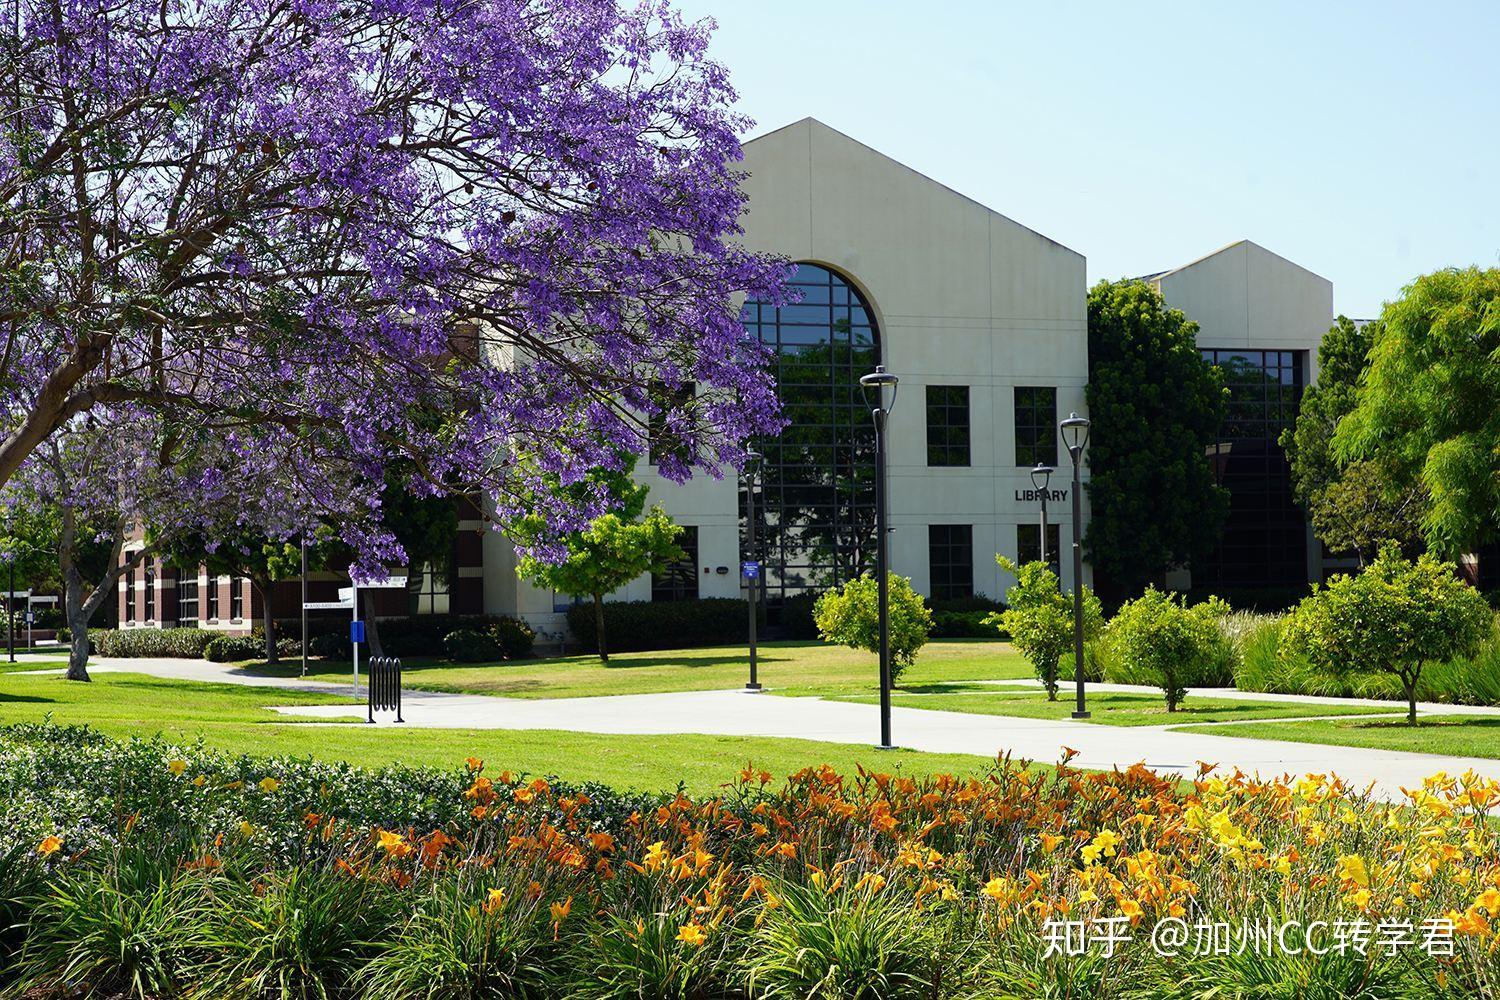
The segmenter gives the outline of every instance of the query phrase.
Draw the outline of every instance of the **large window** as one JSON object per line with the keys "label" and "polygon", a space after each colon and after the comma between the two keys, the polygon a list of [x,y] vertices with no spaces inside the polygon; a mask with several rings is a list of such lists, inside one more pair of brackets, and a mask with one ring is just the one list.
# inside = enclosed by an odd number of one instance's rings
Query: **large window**
{"label": "large window", "polygon": [[973,597],[973,548],[972,525],[929,525],[929,571],[931,598],[936,599]]}
{"label": "large window", "polygon": [[1283,588],[1307,582],[1307,519],[1293,499],[1289,464],[1278,440],[1282,430],[1294,425],[1305,383],[1306,352],[1204,349],[1203,357],[1222,369],[1228,394],[1225,417],[1209,456],[1217,481],[1230,493],[1230,509],[1219,550],[1202,565],[1193,566],[1194,582],[1227,589]]}
{"label": "large window", "polygon": [[959,385],[928,385],[926,391],[927,446],[927,465],[932,466],[970,466],[970,438],[969,387]]}
{"label": "large window", "polygon": [[196,577],[179,576],[177,584],[178,611],[177,616],[177,624],[181,627],[196,627],[198,623],[199,608],[198,610],[199,592],[198,581]]}
{"label": "large window", "polygon": [[698,573],[698,527],[684,525],[675,542],[684,554],[683,558],[667,565],[661,571],[652,573],[651,601],[671,601],[696,600],[699,596]]}
{"label": "large window", "polygon": [[430,614],[449,614],[451,605],[450,599],[452,586],[451,571],[448,567],[427,562],[423,564],[420,570],[412,575],[408,583],[410,613],[415,615]]}
{"label": "large window", "polygon": [[[758,534],[764,556],[764,593],[771,604],[804,591],[838,586],[872,568],[874,560],[874,433],[869,409],[857,381],[879,362],[879,336],[873,312],[858,291],[842,276],[822,266],[799,263],[789,290],[801,300],[780,307],[752,300],[743,307],[742,320],[747,330],[772,351],[771,366],[788,425],[778,437],[757,443],[764,456]],[[745,509],[742,489],[740,511],[743,526]]]}
{"label": "large window", "polygon": [[156,620],[156,595],[155,590],[156,576],[153,569],[148,568],[144,572],[144,621],[150,623]]}
{"label": "large window", "polygon": [[126,574],[125,607],[125,621],[133,623],[136,619],[136,577],[134,569],[129,569]]}
{"label": "large window", "polygon": [[[1039,523],[1022,523],[1017,526],[1017,562],[1023,564],[1041,560],[1040,540],[1041,534]],[[1049,523],[1047,530],[1047,561],[1051,569],[1061,578],[1061,547],[1060,526],[1055,523]]]}
{"label": "large window", "polygon": [[218,577],[210,575],[207,579],[206,614],[209,621],[218,622],[220,615],[220,585]]}
{"label": "large window", "polygon": [[1057,442],[1056,389],[1052,387],[1019,387],[1014,388],[1014,414],[1016,449],[1016,465],[1023,467],[1033,467],[1038,464],[1057,466]]}
{"label": "large window", "polygon": [[232,621],[241,621],[244,616],[244,588],[245,582],[242,578],[231,577],[230,584],[230,602],[231,606],[230,615]]}

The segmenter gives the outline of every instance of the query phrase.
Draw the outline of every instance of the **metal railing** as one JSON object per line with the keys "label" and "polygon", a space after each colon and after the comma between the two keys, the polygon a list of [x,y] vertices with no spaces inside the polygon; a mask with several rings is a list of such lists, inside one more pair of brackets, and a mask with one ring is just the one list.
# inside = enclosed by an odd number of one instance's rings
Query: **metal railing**
{"label": "metal railing", "polygon": [[404,723],[402,716],[402,661],[395,657],[374,657],[369,661],[367,691],[367,722],[375,723],[375,711],[394,711],[396,715],[395,722]]}

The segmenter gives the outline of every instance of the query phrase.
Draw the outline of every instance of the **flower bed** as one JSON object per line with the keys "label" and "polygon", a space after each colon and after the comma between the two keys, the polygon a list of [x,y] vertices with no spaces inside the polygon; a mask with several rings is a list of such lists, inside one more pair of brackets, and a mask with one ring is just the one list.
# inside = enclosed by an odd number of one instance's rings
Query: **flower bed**
{"label": "flower bed", "polygon": [[1384,805],[1327,778],[1265,783],[1207,768],[1194,784],[1164,782],[1142,768],[1104,775],[999,761],[983,780],[806,770],[781,780],[748,766],[713,800],[564,787],[471,762],[461,773],[403,769],[373,772],[305,761],[236,758],[158,741],[117,744],[84,730],[36,726],[0,731],[0,793],[6,805],[0,865],[1,987],[31,994],[381,997],[791,997],[850,998],[1054,996],[1093,997],[1232,996],[1494,996],[1500,980],[1491,921],[1500,914],[1500,866],[1488,811],[1500,798],[1496,782],[1436,776],[1401,805]]}

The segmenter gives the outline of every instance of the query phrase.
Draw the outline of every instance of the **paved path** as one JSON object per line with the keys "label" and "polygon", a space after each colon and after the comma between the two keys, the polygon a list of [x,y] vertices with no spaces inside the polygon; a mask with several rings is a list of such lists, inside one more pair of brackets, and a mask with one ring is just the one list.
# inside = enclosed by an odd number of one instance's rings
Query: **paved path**
{"label": "paved path", "polygon": [[[903,708],[893,709],[893,736],[900,746],[925,751],[993,756],[1000,751],[1039,761],[1056,761],[1065,746],[1078,750],[1075,766],[1105,770],[1141,762],[1163,774],[1193,776],[1200,760],[1267,776],[1334,771],[1359,787],[1372,783],[1379,794],[1393,799],[1437,770],[1459,773],[1470,769],[1500,780],[1500,760],[1455,757],[1177,732],[1161,726],[1117,727],[1062,720],[1044,720]],[[695,733],[796,738],[850,744],[871,744],[878,733],[877,706],[731,690],[559,699],[525,699],[409,691],[403,696],[408,726],[465,729],[544,729],[613,734],[668,734]],[[291,688],[349,695],[349,685],[255,676],[233,667],[196,660],[97,660],[90,670],[139,672],[161,677]],[[316,719],[350,715],[345,705],[278,707],[284,714]],[[1347,703],[1337,699],[1305,699],[1314,715],[1317,704]],[[1453,713],[1455,706],[1424,705],[1426,712]]]}

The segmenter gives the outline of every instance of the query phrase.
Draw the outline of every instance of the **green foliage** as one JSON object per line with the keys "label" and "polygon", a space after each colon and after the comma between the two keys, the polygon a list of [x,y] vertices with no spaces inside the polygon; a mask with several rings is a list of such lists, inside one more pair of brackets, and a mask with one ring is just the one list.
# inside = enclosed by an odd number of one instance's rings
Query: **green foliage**
{"label": "green foliage", "polygon": [[[618,652],[725,645],[746,642],[748,630],[748,609],[746,600],[726,598],[705,598],[691,601],[607,601],[603,603],[604,619],[611,649]],[[567,619],[571,633],[584,652],[596,651],[595,608],[588,604],[578,604],[568,610]]]}
{"label": "green foliage", "polygon": [[916,1000],[936,995],[940,965],[935,942],[925,923],[913,919],[913,902],[890,895],[862,892],[831,895],[818,888],[783,882],[771,890],[781,905],[765,910],[749,956],[751,995],[774,1000]]}
{"label": "green foliage", "polygon": [[155,629],[151,627],[113,630],[89,630],[96,654],[103,657],[139,658],[148,657],[189,658],[203,658],[206,647],[218,634],[211,631],[189,628]]}
{"label": "green foliage", "polygon": [[1500,537],[1500,361],[1500,269],[1467,268],[1442,270],[1419,278],[1384,308],[1370,353],[1370,366],[1359,391],[1355,408],[1339,423],[1331,449],[1340,461],[1379,460],[1401,480],[1421,483],[1431,500],[1420,521],[1426,543],[1434,552],[1452,560]]}
{"label": "green foliage", "polygon": [[[875,577],[867,575],[851,580],[840,589],[823,594],[815,604],[814,617],[823,641],[878,653],[880,640],[879,629],[878,583]],[[909,579],[889,573],[888,578],[888,604],[891,683],[897,685],[902,672],[914,662],[919,651],[928,641],[933,625],[932,617],[923,599],[911,586]]]}
{"label": "green foliage", "polygon": [[1453,566],[1425,553],[1414,562],[1403,559],[1394,543],[1386,543],[1376,560],[1358,575],[1338,575],[1301,602],[1284,622],[1282,639],[1285,652],[1304,655],[1314,664],[1333,673],[1380,672],[1398,676],[1408,702],[1408,723],[1416,725],[1417,686],[1426,663],[1476,654],[1492,629],[1492,613],[1481,595],[1456,577]]}
{"label": "green foliage", "polygon": [[[205,660],[221,663],[260,660],[265,654],[265,636],[258,630],[253,630],[250,634],[240,635],[217,634],[205,645],[202,655]],[[301,652],[300,639],[284,638],[277,641],[278,656],[284,658],[299,657]]]}
{"label": "green foliage", "polygon": [[1383,541],[1394,540],[1410,553],[1421,545],[1421,522],[1427,510],[1427,494],[1421,484],[1388,459],[1341,462],[1331,446],[1339,422],[1356,408],[1360,381],[1368,367],[1371,347],[1384,330],[1379,320],[1361,327],[1341,315],[1320,343],[1318,380],[1304,392],[1295,426],[1282,431],[1280,441],[1291,467],[1295,500],[1310,514],[1317,536],[1336,552],[1355,552],[1362,561],[1374,554]]}
{"label": "green foliage", "polygon": [[1222,602],[1214,600],[1189,606],[1179,597],[1149,586],[1142,596],[1124,604],[1106,628],[1121,669],[1121,679],[1126,683],[1155,685],[1164,691],[1168,712],[1174,712],[1190,686],[1211,686],[1227,682],[1233,655],[1230,643],[1221,629],[1220,622],[1230,609]]}
{"label": "green foliage", "polygon": [[1088,295],[1089,379],[1086,396],[1092,426],[1087,456],[1091,475],[1088,490],[1092,513],[1084,545],[1097,574],[1125,593],[1135,593],[1167,569],[1208,555],[1217,544],[1228,509],[1228,493],[1216,484],[1204,451],[1215,439],[1224,410],[1225,393],[1219,373],[1203,361],[1196,343],[1197,326],[1176,309],[1168,309],[1158,292],[1141,281],[1120,281],[1095,284]]}
{"label": "green foliage", "polygon": [[[538,913],[537,903],[527,899],[524,886],[508,886],[487,875],[431,884],[419,896],[413,913],[395,933],[375,943],[380,951],[360,973],[361,996],[374,1000],[490,1000],[494,998],[540,1000],[557,995],[547,964],[557,958],[551,928]],[[489,887],[506,892],[507,904],[500,910],[484,907]]]}
{"label": "green foliage", "polygon": [[[1006,557],[997,555],[997,561],[1003,570],[1016,577],[1017,583],[1006,591],[1006,610],[990,616],[992,626],[1009,635],[1012,645],[1025,656],[1046,688],[1050,700],[1057,699],[1059,662],[1074,648],[1074,611],[1072,597],[1062,593],[1057,575],[1043,561],[1034,561],[1019,565]],[[1097,598],[1086,586],[1082,592],[1084,642],[1097,638],[1103,626],[1102,608]]]}
{"label": "green foliage", "polygon": [[178,995],[183,977],[184,963],[195,923],[207,916],[201,896],[191,890],[192,876],[177,869],[177,861],[160,850],[162,845],[122,844],[105,863],[75,867],[57,874],[39,899],[32,917],[35,928],[19,961],[18,978],[32,990],[75,991],[145,1000]]}
{"label": "green foliage", "polygon": [[743,943],[728,933],[715,933],[705,946],[695,947],[678,940],[680,928],[695,918],[691,906],[666,902],[645,918],[608,914],[587,938],[578,943],[576,965],[588,971],[578,978],[568,995],[583,1000],[637,1000],[646,996],[656,1000],[687,1000],[736,996],[726,982],[734,973],[734,964],[726,947]]}
{"label": "green foliage", "polygon": [[[560,562],[549,562],[531,555],[522,556],[516,572],[539,586],[573,596],[591,596],[595,606],[595,650],[608,662],[608,628],[602,607],[603,597],[646,573],[656,571],[686,555],[675,542],[681,530],[658,504],[642,515],[647,488],[629,483],[628,468],[623,472],[600,471],[596,475],[615,501],[616,512],[597,517],[586,529],[569,534],[565,540],[568,555]],[[535,535],[537,524],[519,526],[517,533],[523,540]]]}

